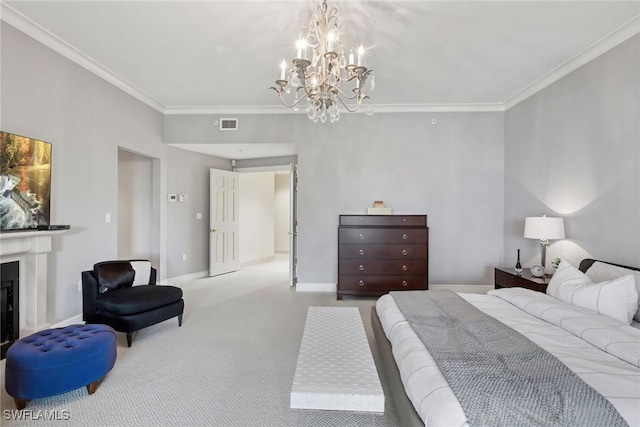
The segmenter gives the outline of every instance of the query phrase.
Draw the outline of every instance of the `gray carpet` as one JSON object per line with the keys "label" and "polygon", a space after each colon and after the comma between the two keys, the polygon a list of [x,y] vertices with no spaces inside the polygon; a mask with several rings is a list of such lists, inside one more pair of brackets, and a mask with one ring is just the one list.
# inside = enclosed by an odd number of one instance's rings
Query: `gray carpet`
{"label": "gray carpet", "polygon": [[[34,414],[46,410],[68,411],[69,419],[65,421],[32,420],[28,421],[2,420],[3,426],[133,426],[399,426],[397,414],[387,391],[384,377],[380,375],[386,398],[385,414],[351,413],[335,411],[293,410],[289,409],[289,396],[308,306],[316,305],[356,306],[360,309],[376,362],[380,366],[370,326],[369,310],[375,301],[371,299],[336,300],[334,294],[297,293],[287,286],[286,273],[269,267],[255,266],[222,276],[194,281],[183,285],[186,306],[183,326],[179,329],[176,318],[145,329],[134,335],[133,347],[127,348],[123,333],[118,336],[118,358],[114,368],[103,381],[94,395],[89,396],[84,388],[61,395],[32,401],[28,407]],[[3,410],[16,408],[3,388],[1,401]]]}

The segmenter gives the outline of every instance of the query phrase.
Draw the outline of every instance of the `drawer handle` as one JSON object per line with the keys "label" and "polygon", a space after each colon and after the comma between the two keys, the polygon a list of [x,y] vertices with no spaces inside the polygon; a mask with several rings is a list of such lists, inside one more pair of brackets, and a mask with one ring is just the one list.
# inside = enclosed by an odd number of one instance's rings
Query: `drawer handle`
{"label": "drawer handle", "polygon": [[402,282],[402,286],[406,287],[408,284],[406,280],[403,280]]}
{"label": "drawer handle", "polygon": [[364,270],[364,266],[362,265],[360,265],[359,268],[360,271],[363,271]]}
{"label": "drawer handle", "polygon": [[406,234],[403,234],[402,237],[402,239],[406,240],[408,237]]}
{"label": "drawer handle", "polygon": [[364,281],[362,280],[360,280],[359,283],[360,286],[364,286]]}
{"label": "drawer handle", "polygon": [[362,249],[360,249],[359,252],[360,255],[364,255],[365,251]]}
{"label": "drawer handle", "polygon": [[362,239],[364,239],[364,234],[359,234],[359,238]]}
{"label": "drawer handle", "polygon": [[405,265],[403,265],[402,268],[403,271],[407,271],[407,266]]}
{"label": "drawer handle", "polygon": [[402,254],[406,256],[408,252],[407,251],[406,249],[402,251]]}

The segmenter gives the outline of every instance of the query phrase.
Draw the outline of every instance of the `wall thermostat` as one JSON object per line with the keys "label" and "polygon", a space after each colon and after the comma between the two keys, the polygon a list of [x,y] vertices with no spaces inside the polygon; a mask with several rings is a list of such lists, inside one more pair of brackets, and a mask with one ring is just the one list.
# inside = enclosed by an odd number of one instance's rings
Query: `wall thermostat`
{"label": "wall thermostat", "polygon": [[183,202],[188,202],[188,194],[180,194],[179,197],[179,201],[185,203]]}

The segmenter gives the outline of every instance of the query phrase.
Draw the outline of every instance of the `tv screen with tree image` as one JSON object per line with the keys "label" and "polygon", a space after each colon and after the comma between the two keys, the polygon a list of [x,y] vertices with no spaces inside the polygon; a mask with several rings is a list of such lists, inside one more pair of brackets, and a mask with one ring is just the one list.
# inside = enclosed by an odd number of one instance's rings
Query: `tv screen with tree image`
{"label": "tv screen with tree image", "polygon": [[50,224],[51,157],[51,143],[0,131],[0,230],[12,230],[33,229],[39,226]]}

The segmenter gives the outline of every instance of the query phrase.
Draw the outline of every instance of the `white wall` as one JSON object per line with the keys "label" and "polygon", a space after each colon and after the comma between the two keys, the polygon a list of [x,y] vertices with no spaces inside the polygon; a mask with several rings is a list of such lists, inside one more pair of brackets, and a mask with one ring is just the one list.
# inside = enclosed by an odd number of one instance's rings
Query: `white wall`
{"label": "white wall", "polygon": [[289,231],[290,199],[290,173],[275,173],[275,223],[274,248],[276,253],[289,253]]}
{"label": "white wall", "polygon": [[261,260],[265,260],[274,257],[274,227],[275,219],[274,172],[256,172],[254,173],[239,173],[239,180],[239,261],[241,265]]}
{"label": "white wall", "polygon": [[640,36],[636,35],[506,112],[505,207],[505,265],[515,265],[516,248],[521,248],[524,266],[538,260],[538,242],[523,238],[524,217],[528,216],[555,215],[565,217],[566,240],[554,241],[547,251],[547,266],[556,255],[576,264],[585,256],[635,266],[640,264]]}
{"label": "white wall", "polygon": [[150,214],[153,210],[152,193],[153,181],[152,159],[118,148],[118,205],[117,222],[118,226],[117,255],[118,259],[147,259],[152,260],[156,266],[159,260],[154,259],[153,240],[152,236],[154,232],[152,218]]}

